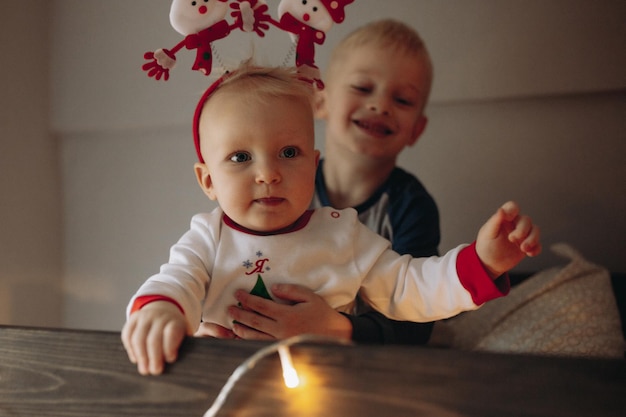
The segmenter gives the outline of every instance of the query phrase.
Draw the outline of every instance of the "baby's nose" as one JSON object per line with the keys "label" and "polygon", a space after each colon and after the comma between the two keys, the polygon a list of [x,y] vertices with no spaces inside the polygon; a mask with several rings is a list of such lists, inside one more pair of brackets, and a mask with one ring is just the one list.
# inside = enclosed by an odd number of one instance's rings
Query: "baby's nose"
{"label": "baby's nose", "polygon": [[275,164],[268,163],[260,164],[257,174],[257,182],[262,183],[271,184],[279,182],[281,180],[281,176],[280,171]]}

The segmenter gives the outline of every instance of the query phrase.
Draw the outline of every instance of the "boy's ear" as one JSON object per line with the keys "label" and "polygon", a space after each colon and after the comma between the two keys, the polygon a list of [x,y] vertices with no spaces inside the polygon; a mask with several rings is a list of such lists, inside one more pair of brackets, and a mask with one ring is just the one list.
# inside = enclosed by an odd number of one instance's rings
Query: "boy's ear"
{"label": "boy's ear", "polygon": [[194,171],[199,185],[208,198],[212,200],[216,200],[216,197],[212,183],[212,181],[208,167],[204,163],[196,162],[194,165]]}
{"label": "boy's ear", "polygon": [[326,94],[324,89],[320,90],[315,90],[314,97],[313,96],[314,117],[317,119],[325,119],[327,115],[326,104]]}
{"label": "boy's ear", "polygon": [[419,118],[414,127],[412,138],[412,139],[408,144],[407,146],[413,146],[418,140],[420,138],[426,127],[428,120],[426,116],[422,114]]}

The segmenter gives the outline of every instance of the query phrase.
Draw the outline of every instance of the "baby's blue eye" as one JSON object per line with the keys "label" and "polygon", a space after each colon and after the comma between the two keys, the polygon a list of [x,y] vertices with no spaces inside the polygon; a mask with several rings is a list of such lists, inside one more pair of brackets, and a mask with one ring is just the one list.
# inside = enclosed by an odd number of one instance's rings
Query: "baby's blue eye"
{"label": "baby's blue eye", "polygon": [[247,162],[247,161],[251,160],[251,156],[249,153],[245,152],[237,152],[230,156],[230,161],[237,163]]}
{"label": "baby's blue eye", "polygon": [[281,149],[280,157],[288,159],[295,158],[299,153],[298,149],[295,147],[287,147],[282,150]]}

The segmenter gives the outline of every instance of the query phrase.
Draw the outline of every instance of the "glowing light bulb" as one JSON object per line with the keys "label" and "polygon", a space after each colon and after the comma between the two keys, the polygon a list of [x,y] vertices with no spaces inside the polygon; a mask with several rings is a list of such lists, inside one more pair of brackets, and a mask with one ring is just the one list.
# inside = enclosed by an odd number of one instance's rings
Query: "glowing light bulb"
{"label": "glowing light bulb", "polygon": [[288,388],[294,388],[298,386],[300,382],[298,375],[292,363],[290,352],[288,346],[279,346],[278,351],[279,355],[283,372],[283,376],[285,384]]}

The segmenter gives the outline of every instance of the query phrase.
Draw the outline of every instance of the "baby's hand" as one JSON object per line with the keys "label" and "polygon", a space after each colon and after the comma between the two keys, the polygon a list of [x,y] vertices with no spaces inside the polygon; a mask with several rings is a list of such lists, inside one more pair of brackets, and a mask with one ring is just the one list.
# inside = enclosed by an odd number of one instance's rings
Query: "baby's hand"
{"label": "baby's hand", "polygon": [[178,349],[187,332],[185,317],[175,304],[165,301],[155,301],[132,313],[125,325],[121,335],[122,341],[131,362],[137,365],[139,373],[143,375],[157,375],[163,373],[164,362],[173,363],[177,358]]}
{"label": "baby's hand", "polygon": [[540,233],[538,226],[534,225],[530,217],[520,214],[520,209],[517,203],[509,201],[499,208],[497,212],[483,225],[479,231],[476,244],[476,251],[483,264],[494,279],[513,268],[526,256],[536,256],[541,252]]}

